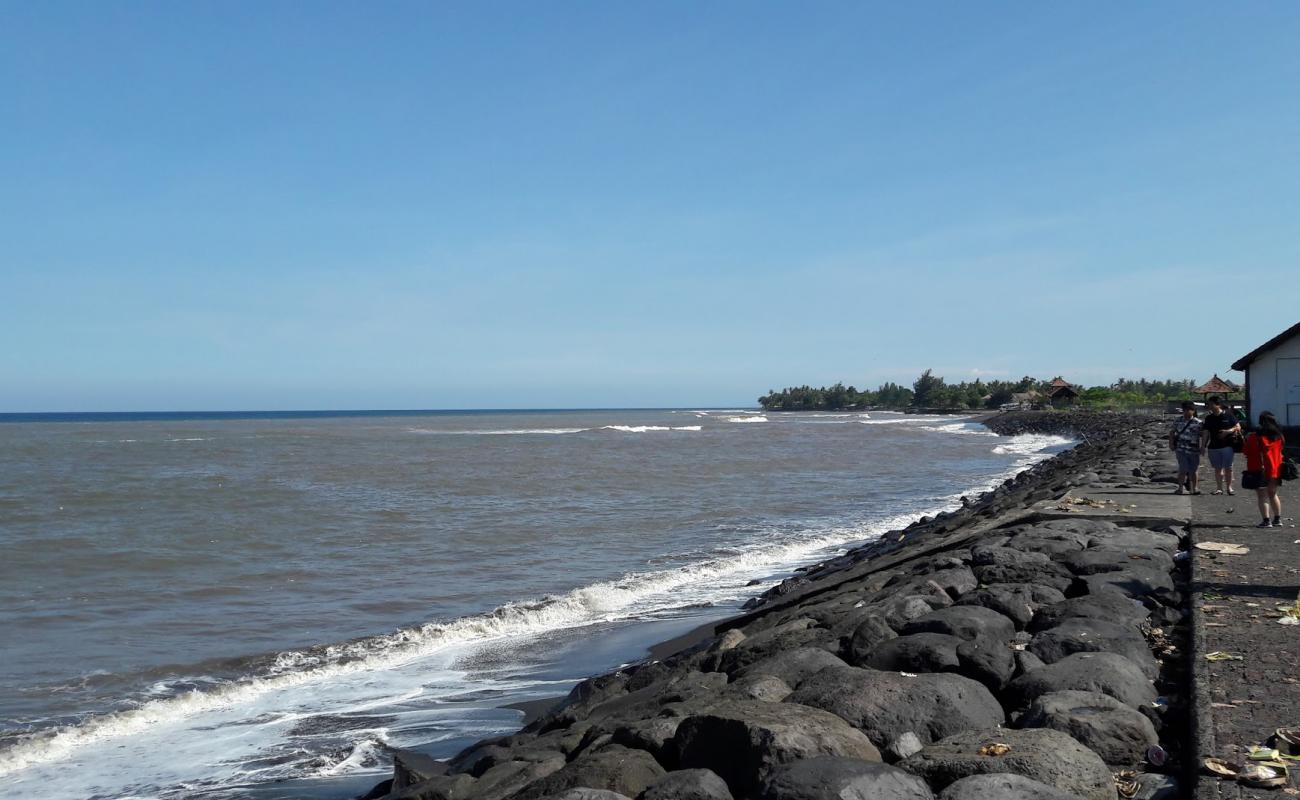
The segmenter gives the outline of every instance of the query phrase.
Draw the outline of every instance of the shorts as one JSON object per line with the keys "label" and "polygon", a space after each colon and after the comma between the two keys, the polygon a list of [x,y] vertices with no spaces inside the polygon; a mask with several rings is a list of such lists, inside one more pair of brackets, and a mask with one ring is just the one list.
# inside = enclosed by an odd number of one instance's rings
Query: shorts
{"label": "shorts", "polygon": [[1199,467],[1200,457],[1199,452],[1195,451],[1190,452],[1179,450],[1175,452],[1179,469],[1179,472],[1186,473],[1195,473]]}
{"label": "shorts", "polygon": [[1233,465],[1235,453],[1230,445],[1229,447],[1208,449],[1208,455],[1211,466],[1215,469],[1230,469]]}

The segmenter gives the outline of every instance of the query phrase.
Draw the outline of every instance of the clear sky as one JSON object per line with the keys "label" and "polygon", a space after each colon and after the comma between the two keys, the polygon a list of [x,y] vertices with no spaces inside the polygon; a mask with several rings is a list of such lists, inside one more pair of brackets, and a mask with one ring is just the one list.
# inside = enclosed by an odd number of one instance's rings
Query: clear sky
{"label": "clear sky", "polygon": [[752,404],[763,391],[791,384],[909,382],[927,366],[950,379],[1029,374],[1095,384],[1126,376],[1207,378],[1300,317],[1300,3],[1116,3],[410,2],[0,2],[0,411],[68,410],[669,406]]}

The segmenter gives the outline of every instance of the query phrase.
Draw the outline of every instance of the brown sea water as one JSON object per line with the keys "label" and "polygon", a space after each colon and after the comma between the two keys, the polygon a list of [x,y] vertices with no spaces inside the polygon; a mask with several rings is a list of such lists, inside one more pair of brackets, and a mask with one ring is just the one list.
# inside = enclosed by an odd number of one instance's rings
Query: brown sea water
{"label": "brown sea water", "polygon": [[241,796],[249,786],[287,778],[324,778],[379,771],[382,747],[443,741],[446,748],[517,725],[517,713],[499,708],[505,702],[567,691],[574,679],[641,656],[636,630],[648,638],[690,621],[724,616],[755,591],[748,581],[773,578],[990,486],[1069,443],[1048,436],[1002,439],[965,420],[886,414],[769,415],[733,410],[444,413],[301,418],[132,419],[0,422],[0,712],[0,785],[25,797]]}

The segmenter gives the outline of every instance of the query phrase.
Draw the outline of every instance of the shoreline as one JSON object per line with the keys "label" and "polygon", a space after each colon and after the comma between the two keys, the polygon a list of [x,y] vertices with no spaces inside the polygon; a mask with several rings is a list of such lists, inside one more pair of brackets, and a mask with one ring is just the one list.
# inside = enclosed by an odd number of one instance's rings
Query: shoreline
{"label": "shoreline", "polygon": [[[1006,412],[980,420],[998,434],[1070,434],[1079,444],[1018,474],[954,510],[923,518],[833,558],[805,567],[749,602],[745,612],[653,644],[645,661],[579,683],[563,701],[529,721],[518,734],[479,742],[446,762],[395,750],[393,797],[446,797],[450,800],[532,799],[578,787],[609,790],[631,797],[662,781],[685,780],[683,770],[712,769],[737,798],[769,790],[806,757],[831,755],[848,769],[928,782],[936,795],[948,780],[932,770],[931,760],[978,762],[969,752],[939,752],[971,746],[953,734],[952,709],[920,720],[913,711],[907,738],[819,684],[817,674],[839,674],[839,683],[918,674],[980,688],[987,714],[954,731],[986,735],[992,726],[1038,756],[1018,771],[1087,797],[1115,797],[1107,765],[1134,769],[1135,780],[1176,782],[1187,778],[1180,737],[1185,679],[1180,659],[1154,657],[1149,632],[1164,623],[1163,646],[1183,635],[1186,600],[1184,568],[1173,561],[1182,511],[1163,507],[1152,484],[1170,480],[1155,417],[1079,412]],[[1143,754],[1097,741],[1107,760],[1087,748],[1053,739],[1053,725],[1020,725],[1037,706],[1021,684],[1051,677],[1059,662],[1073,666],[1103,651],[1158,682],[1170,699],[1155,713],[1134,698],[1156,691],[1134,683],[1113,713],[1140,731],[1142,741],[1163,746],[1160,768],[1143,764]],[[1110,623],[1067,613],[1045,632],[1024,630],[1041,608],[1075,607],[1070,598],[1095,596],[1112,605],[1118,596],[1142,609],[1140,648],[1127,629],[1087,641],[1048,642],[1047,634]],[[972,554],[984,547],[1014,563],[1021,551],[1007,545],[1007,530],[1038,544],[1057,535],[1053,520],[1066,526],[1069,540],[1086,555],[1031,552],[1016,569]],[[918,636],[943,636],[966,655],[941,667],[900,646]],[[973,617],[1016,639],[995,647],[956,634],[980,628]],[[821,743],[809,751],[782,749],[780,742],[813,735]],[[1092,674],[1093,684],[1110,704],[1125,691]],[[1074,761],[1070,770],[1053,767],[1064,751]],[[523,710],[537,714],[549,700],[538,700]],[[723,749],[714,739],[740,735]],[[1060,773],[1084,775],[1070,784]],[[993,596],[1015,589],[1015,599]]]}
{"label": "shoreline", "polygon": [[[699,624],[678,635],[654,642],[645,647],[643,656],[632,664],[657,662],[701,644],[745,619],[748,615],[743,609],[738,613],[727,613],[718,620]],[[565,694],[557,694],[550,697],[519,701],[502,704],[498,708],[520,711],[524,715],[520,723],[521,728],[526,727],[566,698]],[[817,567],[825,565],[829,561],[818,561],[795,567],[787,580],[797,579],[800,575]],[[983,424],[997,416],[999,412],[985,412],[969,418],[970,423]],[[959,415],[968,413],[960,410],[942,411],[925,410],[914,413]],[[840,558],[869,545],[860,545],[855,548],[850,548],[836,558]],[[920,517],[903,530],[910,530],[922,520],[930,517]],[[779,413],[797,414],[803,412],[780,410]]]}

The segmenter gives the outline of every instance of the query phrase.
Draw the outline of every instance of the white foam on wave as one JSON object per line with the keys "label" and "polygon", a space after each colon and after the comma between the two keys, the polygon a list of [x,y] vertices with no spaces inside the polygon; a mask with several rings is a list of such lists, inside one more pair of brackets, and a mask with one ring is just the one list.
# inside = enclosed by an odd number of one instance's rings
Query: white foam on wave
{"label": "white foam on wave", "polygon": [[640,433],[666,431],[701,431],[703,427],[699,425],[683,426],[625,425],[609,425],[602,428],[606,430],[612,430],[629,433]]}
{"label": "white foam on wave", "polygon": [[941,425],[922,425],[917,428],[923,430],[953,434],[966,435],[999,436],[998,434],[976,423],[962,422],[957,422]]}
{"label": "white foam on wave", "polygon": [[903,424],[915,424],[934,423],[940,421],[951,421],[955,419],[969,419],[965,417],[954,417],[945,415],[897,414],[886,417],[868,417],[858,420],[859,424],[874,425]]}
{"label": "white foam on wave", "polygon": [[1060,436],[1044,434],[1021,434],[1009,438],[1005,442],[994,447],[992,453],[1000,455],[1016,455],[1022,457],[1015,462],[1017,466],[1027,466],[1051,456],[1046,451],[1056,448],[1061,448],[1073,444],[1074,440]]}
{"label": "white foam on wave", "polygon": [[769,421],[767,417],[762,415],[753,415],[751,416],[734,416],[725,418],[725,421],[732,423],[764,423]]}
{"label": "white foam on wave", "polygon": [[1076,440],[1059,436],[1031,434],[1023,434],[1003,439],[1005,443],[992,448],[993,453],[1001,455],[1013,454],[1021,456],[1004,472],[994,476],[982,483],[940,498],[946,501],[959,501],[962,496],[972,497],[997,488],[1003,481],[1075,444]]}

